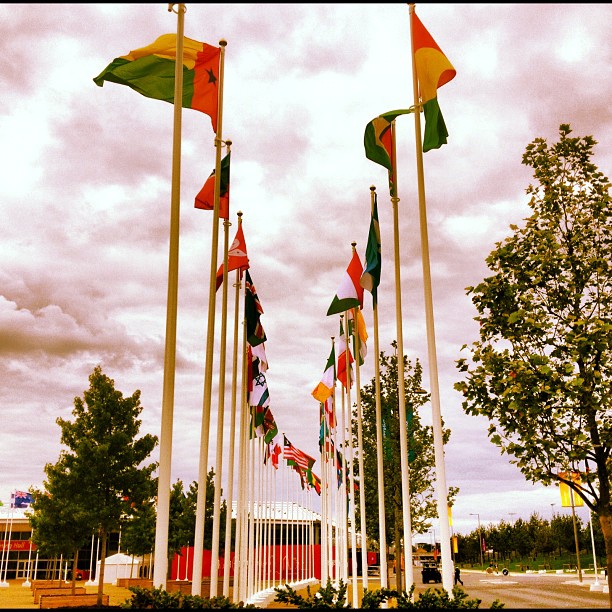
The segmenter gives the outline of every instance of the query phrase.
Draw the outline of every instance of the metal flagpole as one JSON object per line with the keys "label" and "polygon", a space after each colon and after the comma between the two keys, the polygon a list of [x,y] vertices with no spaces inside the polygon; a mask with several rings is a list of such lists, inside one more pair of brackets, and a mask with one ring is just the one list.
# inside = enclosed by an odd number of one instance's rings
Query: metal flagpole
{"label": "metal flagpole", "polygon": [[[433,430],[437,496],[437,511],[439,520],[443,587],[448,593],[452,593],[454,579],[450,540],[450,530],[448,516],[448,491],[446,482],[443,441],[435,334],[427,223],[420,116],[421,109],[414,51],[411,51],[412,61],[414,108],[419,112],[414,112],[417,174],[422,261],[424,285],[424,294],[428,351],[428,358],[432,412],[432,426]],[[414,11],[414,4],[409,4],[410,16]],[[412,22],[411,17],[411,41],[413,41]]]}
{"label": "metal flagpole", "polygon": [[219,220],[220,188],[222,139],[223,95],[224,67],[225,48],[228,43],[223,39],[218,42],[220,47],[219,90],[217,132],[215,140],[216,154],[214,198],[214,208],[212,226],[211,256],[206,353],[200,448],[196,517],[192,590],[192,595],[201,595],[203,555],[204,527],[205,513],[208,454],[212,387],[216,297],[216,282]]}
{"label": "metal flagpole", "polygon": [[[227,509],[225,541],[223,593],[224,597],[229,597],[229,581],[231,550],[232,515],[233,499],[233,492],[235,448],[236,414],[238,370],[238,345],[239,323],[239,309],[241,284],[240,277],[241,271],[236,269],[235,294],[234,331],[232,390],[232,400],[230,426],[230,437],[228,471],[226,500],[227,504]],[[236,536],[235,545],[234,561],[238,560],[238,539]],[[241,226],[243,212],[237,212],[238,220],[238,228]],[[234,582],[237,583],[236,577],[237,571],[234,563]],[[238,531],[238,512],[236,512],[236,531]]]}
{"label": "metal flagpole", "polygon": [[155,539],[155,563],[153,581],[155,587],[165,588],[168,565],[168,537],[173,420],[176,347],[179,241],[180,209],[180,178],[183,72],[183,39],[185,4],[178,4],[176,10],[171,3],[167,10],[177,13],[177,39],[174,98],[174,122],[172,166],[170,232],[165,349],[160,442],[160,451],[157,500],[157,515]]}
{"label": "metal flagpole", "polygon": [[[356,531],[355,507],[354,498],[354,463],[351,396],[350,392],[351,382],[350,346],[348,324],[348,311],[342,315],[344,321],[345,349],[346,373],[346,388],[348,423],[348,451],[350,454],[347,460],[350,464],[349,475],[349,516],[351,528],[351,567],[353,608],[359,608],[359,597],[357,581]],[[353,251],[355,248],[355,243],[353,243]]]}
{"label": "metal flagpole", "polygon": [[353,329],[355,341],[356,385],[357,421],[358,461],[360,479],[359,484],[360,516],[361,544],[362,574],[362,581],[363,589],[368,589],[367,554],[366,517],[365,494],[365,481],[363,451],[362,436],[362,415],[360,381],[360,340],[358,322],[358,312],[359,308],[353,308],[354,316],[354,329]]}
{"label": "metal flagpole", "polygon": [[[386,532],[385,506],[384,493],[384,473],[381,404],[379,346],[378,303],[377,297],[373,302],[374,349],[375,383],[376,431],[377,461],[378,499],[380,571],[381,584],[381,588],[388,588],[387,557]],[[374,212],[374,207],[376,200],[375,186],[370,186],[371,196],[372,215]]]}
{"label": "metal flagpole", "polygon": [[[212,548],[211,553],[211,577],[209,597],[217,597],[219,572],[220,513],[223,457],[223,445],[225,398],[225,383],[227,331],[228,273],[229,226],[231,225],[229,219],[225,219],[223,224],[224,228],[222,302],[220,346],[220,355],[217,424],[216,451],[214,487]],[[226,143],[226,155],[230,153],[231,142],[229,139]]]}
{"label": "metal flagpole", "polygon": [[[395,119],[391,123],[393,155],[393,165],[394,187],[391,199],[393,210],[394,244],[395,276],[396,318],[397,332],[398,401],[402,487],[403,531],[405,569],[405,590],[408,592],[413,583],[411,514],[410,501],[409,475],[406,408],[405,401],[405,384],[403,338],[401,295],[401,279],[399,245],[399,233],[397,183],[395,144]],[[396,562],[401,569],[401,560],[396,556]],[[399,590],[400,585],[396,585]]]}

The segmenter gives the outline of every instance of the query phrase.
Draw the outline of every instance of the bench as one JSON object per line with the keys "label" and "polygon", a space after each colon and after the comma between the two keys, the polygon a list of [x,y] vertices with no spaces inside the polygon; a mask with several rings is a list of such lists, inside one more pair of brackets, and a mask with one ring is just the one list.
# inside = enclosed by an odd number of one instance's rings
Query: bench
{"label": "bench", "polygon": [[[34,598],[34,603],[36,604],[40,603],[41,596],[46,595],[73,595],[71,586],[53,587],[46,587],[44,586],[35,588],[33,592]],[[75,587],[75,594],[79,594],[81,595],[86,593],[86,588],[81,586],[79,587]]]}
{"label": "bench", "polygon": [[35,580],[31,582],[30,587],[32,591],[39,587],[65,586],[70,583],[60,580],[55,579],[53,580]]}
{"label": "bench", "polygon": [[367,572],[368,576],[376,576],[380,575],[380,566],[376,565],[369,565],[368,568]]}
{"label": "bench", "polygon": [[131,586],[135,586],[152,589],[153,587],[153,580],[144,578],[118,578],[116,586],[128,588]]}
{"label": "bench", "polygon": [[[45,594],[40,597],[40,608],[44,609],[70,607],[96,606],[98,597],[97,593],[89,593],[91,594],[68,595],[55,595]],[[102,606],[109,606],[109,595],[102,595]]]}

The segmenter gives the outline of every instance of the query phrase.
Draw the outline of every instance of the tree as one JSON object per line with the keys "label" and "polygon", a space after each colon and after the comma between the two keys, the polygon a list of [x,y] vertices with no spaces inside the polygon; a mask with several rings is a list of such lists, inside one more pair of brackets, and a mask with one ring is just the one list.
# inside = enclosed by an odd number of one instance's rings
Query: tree
{"label": "tree", "polygon": [[550,146],[540,137],[527,146],[522,162],[533,169],[538,184],[527,187],[532,213],[522,228],[512,225],[513,234],[498,244],[485,261],[493,274],[474,287],[467,288],[478,313],[480,339],[471,345],[471,365],[464,357],[456,362],[465,379],[454,385],[464,396],[463,410],[468,414],[489,417],[489,438],[531,482],[568,484],[599,518],[606,545],[609,586],[612,586],[612,517],[611,494],[612,412],[610,408],[612,368],[612,227],[608,180],[591,161],[595,140],[591,136],[572,138],[569,124],[560,125],[560,141]]}
{"label": "tree", "polygon": [[[137,438],[141,423],[138,417],[142,411],[139,389],[132,396],[124,398],[121,392],[115,389],[113,380],[104,375],[100,366],[96,366],[89,378],[90,386],[82,398],[76,396],[72,413],[75,418],[73,422],[60,418],[56,420],[61,429],[61,443],[67,446],[69,450],[62,450],[56,467],[59,479],[64,479],[70,486],[53,488],[46,491],[52,495],[53,511],[63,506],[87,526],[88,534],[95,527],[98,531],[101,542],[101,565],[98,580],[98,607],[102,604],[107,534],[114,530],[118,530],[123,519],[130,514],[132,505],[139,506],[152,497],[154,482],[151,477],[157,463],[142,466],[157,444],[157,437],[149,434]],[[47,465],[47,475],[56,473]],[[50,476],[49,485],[55,481]]]}
{"label": "tree", "polygon": [[72,594],[75,591],[79,549],[86,543],[91,532],[91,526],[87,514],[78,502],[78,479],[66,468],[65,457],[61,457],[55,465],[49,464],[44,467],[47,478],[44,482],[45,491],[32,490],[33,499],[30,509],[27,513],[32,529],[32,540],[42,554],[56,558],[61,555],[68,559],[72,554]]}
{"label": "tree", "polygon": [[[405,393],[410,471],[411,528],[414,533],[423,533],[430,528],[432,518],[437,517],[436,501],[434,497],[435,465],[432,426],[422,426],[419,411],[429,400],[429,395],[422,390],[422,367],[417,359],[414,365],[404,356]],[[398,387],[397,342],[391,343],[395,353],[390,355],[380,352],[380,394],[383,434],[383,455],[386,541],[395,545],[396,559],[400,558],[400,540],[402,532],[402,492]],[[375,383],[374,379],[361,390],[363,460],[365,476],[362,480],[366,488],[366,528],[369,539],[379,541],[378,500],[376,485],[378,478],[377,473],[376,402]],[[450,505],[459,489],[451,487],[448,492]],[[443,432],[444,444],[450,439],[450,429]],[[354,432],[356,428],[357,411],[355,406],[353,410]],[[354,464],[358,474],[358,448]],[[357,505],[360,499],[356,496]]]}

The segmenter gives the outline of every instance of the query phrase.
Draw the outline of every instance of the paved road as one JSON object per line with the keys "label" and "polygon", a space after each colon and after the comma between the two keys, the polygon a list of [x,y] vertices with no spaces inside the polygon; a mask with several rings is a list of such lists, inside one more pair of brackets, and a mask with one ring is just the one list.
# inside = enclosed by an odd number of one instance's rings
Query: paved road
{"label": "paved road", "polygon": [[[590,590],[590,586],[595,581],[593,576],[584,577],[581,584],[575,574],[517,574],[511,573],[507,576],[486,573],[479,571],[461,570],[461,577],[464,583],[463,588],[470,598],[477,598],[481,600],[480,608],[488,608],[495,599],[499,600],[506,609],[525,608],[531,609],[540,608],[572,609],[587,608],[609,608],[609,594]],[[426,585],[417,584],[417,592],[421,592]],[[604,584],[601,576],[599,584]],[[421,577],[415,573],[415,579]]]}

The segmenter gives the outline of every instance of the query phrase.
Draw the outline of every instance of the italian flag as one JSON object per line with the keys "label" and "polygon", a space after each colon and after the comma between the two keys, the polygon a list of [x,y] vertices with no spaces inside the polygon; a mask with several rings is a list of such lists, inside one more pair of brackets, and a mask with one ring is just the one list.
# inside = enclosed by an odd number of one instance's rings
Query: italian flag
{"label": "italian flag", "polygon": [[[101,88],[105,81],[126,85],[146,97],[173,103],[174,98],[177,34],[164,34],[149,45],[132,51],[126,55],[116,58],[93,80]],[[183,37],[183,80],[182,107],[198,110],[210,116],[215,135],[217,131],[219,85],[220,48]]]}

